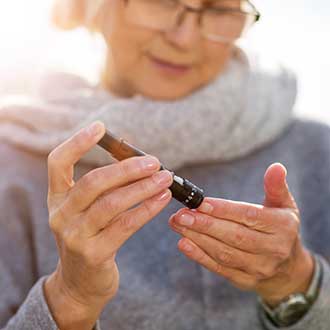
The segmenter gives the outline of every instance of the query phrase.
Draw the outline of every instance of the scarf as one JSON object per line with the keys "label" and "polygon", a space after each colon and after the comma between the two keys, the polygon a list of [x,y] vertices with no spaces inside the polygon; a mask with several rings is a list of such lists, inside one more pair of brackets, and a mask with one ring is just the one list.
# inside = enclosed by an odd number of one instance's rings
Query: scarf
{"label": "scarf", "polygon": [[[131,98],[118,97],[78,76],[61,72],[48,72],[41,77],[37,95],[9,95],[0,99],[0,140],[13,144],[28,151],[46,155],[78,130],[96,120],[101,120],[108,130],[147,153],[155,156],[168,168],[174,170],[184,166],[209,162],[222,162],[240,158],[274,141],[290,124],[293,118],[293,107],[296,97],[296,79],[292,73],[280,65],[264,61],[254,54],[238,47],[224,70],[213,81],[185,97],[172,101],[161,101],[149,99],[141,95],[137,95]],[[82,157],[81,162],[101,166],[116,162],[109,153],[97,145]]]}

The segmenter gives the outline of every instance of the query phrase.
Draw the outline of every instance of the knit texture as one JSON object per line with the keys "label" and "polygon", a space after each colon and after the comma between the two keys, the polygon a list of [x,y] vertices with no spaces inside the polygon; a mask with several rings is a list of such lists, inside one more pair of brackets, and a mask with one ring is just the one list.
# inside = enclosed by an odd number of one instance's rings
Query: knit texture
{"label": "knit texture", "polygon": [[[82,79],[73,75],[63,74],[47,74],[40,79],[40,86],[36,95],[14,96],[3,98],[0,102],[0,140],[14,143],[31,151],[46,154],[72,135],[80,128],[86,126],[95,120],[102,120],[107,128],[116,135],[120,136],[147,153],[157,156],[167,168],[174,170],[186,165],[216,161],[228,161],[247,154],[269,143],[281,135],[292,120],[293,108],[296,98],[296,80],[294,75],[280,64],[259,58],[256,54],[237,48],[226,68],[216,79],[188,96],[176,101],[155,101],[139,95],[129,99],[115,97],[97,86],[92,86]],[[82,161],[100,166],[115,162],[109,154],[98,146],[83,156]]]}

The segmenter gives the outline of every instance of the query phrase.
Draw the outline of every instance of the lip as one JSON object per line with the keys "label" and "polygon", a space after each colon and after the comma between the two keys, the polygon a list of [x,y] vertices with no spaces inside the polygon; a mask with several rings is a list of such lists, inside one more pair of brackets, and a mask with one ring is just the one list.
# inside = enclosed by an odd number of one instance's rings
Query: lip
{"label": "lip", "polygon": [[192,67],[191,65],[179,64],[175,64],[171,62],[166,61],[162,59],[160,59],[151,55],[148,55],[148,57],[153,64],[159,69],[165,72],[173,74],[183,74],[189,71]]}

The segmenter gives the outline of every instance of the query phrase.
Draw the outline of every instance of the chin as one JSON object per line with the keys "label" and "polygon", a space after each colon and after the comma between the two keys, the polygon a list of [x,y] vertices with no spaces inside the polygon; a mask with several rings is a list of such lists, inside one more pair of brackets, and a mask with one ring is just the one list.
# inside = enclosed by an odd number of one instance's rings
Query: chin
{"label": "chin", "polygon": [[185,84],[181,84],[174,82],[159,83],[161,82],[151,82],[141,85],[136,88],[139,92],[141,94],[149,98],[156,100],[172,101],[180,99],[186,97],[196,90],[200,88],[202,84],[194,84],[196,85],[188,84],[190,85]]}
{"label": "chin", "polygon": [[191,93],[191,91],[187,91],[183,92],[178,91],[164,90],[147,89],[141,93],[143,94],[143,95],[151,99],[157,100],[162,101],[160,100],[167,101],[173,101],[181,99],[187,96]]}

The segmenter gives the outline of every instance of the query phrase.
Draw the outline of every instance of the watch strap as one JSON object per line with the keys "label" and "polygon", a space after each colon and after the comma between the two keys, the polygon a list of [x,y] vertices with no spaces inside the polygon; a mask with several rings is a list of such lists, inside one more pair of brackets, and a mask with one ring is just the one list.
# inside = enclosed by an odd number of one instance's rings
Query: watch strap
{"label": "watch strap", "polygon": [[305,295],[311,305],[317,299],[320,288],[320,286],[322,279],[323,274],[321,261],[319,259],[317,255],[313,254],[312,255],[315,261],[315,268],[313,277],[310,285]]}
{"label": "watch strap", "polygon": [[260,296],[258,296],[258,303],[262,306],[263,310],[270,320],[276,325],[282,325],[283,321],[287,322],[289,320],[281,320],[279,316],[281,311],[292,304],[296,303],[298,301],[307,303],[309,308],[305,311],[307,312],[317,298],[319,293],[323,275],[322,265],[316,254],[312,254],[314,261],[315,266],[313,276],[310,284],[308,288],[306,293],[295,293],[290,295],[283,300],[276,306],[272,308],[266,304]]}

